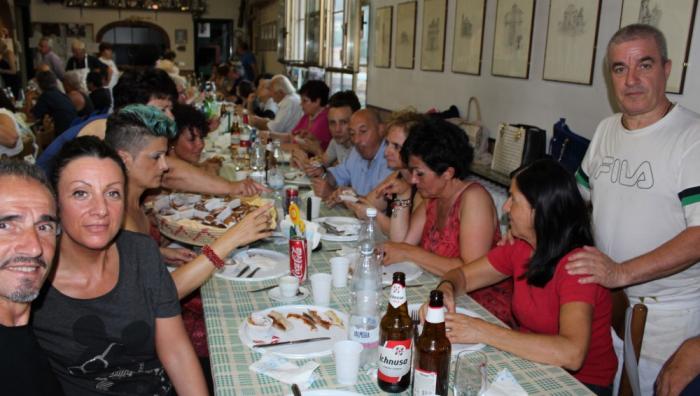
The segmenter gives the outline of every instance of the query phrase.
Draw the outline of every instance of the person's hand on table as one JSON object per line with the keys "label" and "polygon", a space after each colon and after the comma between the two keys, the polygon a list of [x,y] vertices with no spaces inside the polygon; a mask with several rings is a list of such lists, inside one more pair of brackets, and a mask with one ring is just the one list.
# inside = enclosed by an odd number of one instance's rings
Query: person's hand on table
{"label": "person's hand on table", "polygon": [[265,205],[248,214],[236,224],[224,233],[220,238],[230,238],[237,247],[246,245],[253,242],[270,236],[273,231],[271,228],[269,211],[273,206],[272,202]]}
{"label": "person's hand on table", "polygon": [[382,248],[384,255],[382,262],[383,265],[389,265],[400,262],[405,261],[409,259],[411,255],[411,251],[415,248],[415,246],[401,242],[394,242],[388,241],[383,243]]}
{"label": "person's hand on table", "polygon": [[[340,196],[342,195],[353,194],[351,187],[339,187],[332,192],[328,197],[323,200],[330,207],[332,207],[343,202]],[[318,196],[322,197],[321,195],[315,194]]]}
{"label": "person's hand on table", "polygon": [[577,281],[582,284],[596,283],[610,289],[621,287],[626,285],[624,279],[623,266],[615,262],[609,257],[596,248],[589,246],[584,246],[583,249],[571,255],[568,262],[565,267],[569,275],[585,275]]}
{"label": "person's hand on table", "polygon": [[679,395],[696,376],[700,375],[700,359],[697,358],[700,356],[700,337],[695,337],[685,341],[678,349],[665,363],[657,378],[655,387],[657,396],[674,396]]}
{"label": "person's hand on table", "polygon": [[291,150],[291,161],[292,165],[303,170],[308,161],[308,156],[304,151],[297,148],[295,148]]}
{"label": "person's hand on table", "polygon": [[447,331],[446,334],[452,344],[473,344],[480,343],[483,338],[481,335],[482,331],[486,330],[484,325],[487,324],[483,319],[477,318],[462,314],[448,311],[445,315],[445,326]]}
{"label": "person's hand on table", "polygon": [[264,192],[272,191],[261,184],[250,179],[244,179],[244,180],[233,182],[231,182],[231,190],[229,195],[238,196],[254,196]]}
{"label": "person's hand on table", "polygon": [[357,202],[343,201],[343,204],[354,213],[355,217],[361,220],[366,220],[367,218],[366,212],[367,208],[372,206],[365,197],[359,197]]}
{"label": "person's hand on table", "polygon": [[160,250],[164,262],[169,265],[173,266],[178,267],[184,264],[193,260],[197,255],[194,251],[185,248],[181,248],[161,247]]}
{"label": "person's hand on table", "polygon": [[324,152],[321,146],[321,142],[309,131],[303,131],[294,140],[298,145],[301,149],[315,156],[322,156]]}
{"label": "person's hand on table", "polygon": [[[442,291],[443,295],[443,303],[448,312],[452,313],[456,312],[456,306],[454,294],[454,289],[450,283],[444,282],[436,289]],[[419,309],[419,313],[421,322],[424,322],[428,307],[428,303],[423,303]]]}
{"label": "person's hand on table", "polygon": [[378,193],[388,198],[395,194],[400,197],[410,198],[411,184],[405,180],[395,177],[383,182],[379,185],[377,189]]}

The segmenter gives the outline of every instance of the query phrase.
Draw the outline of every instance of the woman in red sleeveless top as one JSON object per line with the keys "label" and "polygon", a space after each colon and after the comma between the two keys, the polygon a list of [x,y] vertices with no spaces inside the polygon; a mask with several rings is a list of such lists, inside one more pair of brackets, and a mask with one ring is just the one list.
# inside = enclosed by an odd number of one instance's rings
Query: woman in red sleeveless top
{"label": "woman in red sleeveless top", "polygon": [[[457,127],[443,120],[429,119],[414,125],[400,152],[411,173],[410,182],[416,186],[419,194],[425,200],[411,213],[405,209],[411,197],[405,192],[394,201],[394,210],[392,214],[390,236],[391,241],[384,246],[386,264],[409,260],[415,262],[424,269],[439,276],[483,256],[493,247],[500,237],[496,208],[490,194],[477,182],[467,180],[473,155],[467,136]],[[471,292],[470,296],[508,325],[512,324],[510,305],[512,294],[512,280],[508,280],[489,287]]]}

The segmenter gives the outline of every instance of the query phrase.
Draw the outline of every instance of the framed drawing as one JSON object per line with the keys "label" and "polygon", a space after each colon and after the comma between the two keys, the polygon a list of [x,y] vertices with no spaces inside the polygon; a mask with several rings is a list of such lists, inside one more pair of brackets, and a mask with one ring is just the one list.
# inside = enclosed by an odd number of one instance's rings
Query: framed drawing
{"label": "framed drawing", "polygon": [[375,60],[374,63],[375,67],[389,68],[391,61],[391,44],[392,22],[392,16],[393,6],[385,6],[377,9],[374,24],[374,50],[373,55]]}
{"label": "framed drawing", "polygon": [[496,23],[494,39],[492,67],[492,75],[527,79],[529,74],[529,65],[535,0],[497,0]]}
{"label": "framed drawing", "polygon": [[447,5],[447,0],[424,0],[423,5],[422,36],[421,55],[421,70],[428,71],[438,71],[442,72],[444,68],[444,55]]}
{"label": "framed drawing", "polygon": [[485,0],[456,0],[456,11],[452,57],[452,71],[454,72],[479,75],[481,67],[481,58],[483,42],[483,29],[485,10]]}
{"label": "framed drawing", "polygon": [[667,42],[668,58],[672,61],[671,68],[671,73],[668,79],[666,88],[667,92],[681,94],[683,90],[685,75],[690,48],[694,18],[698,0],[676,0],[672,1],[652,0],[623,0],[620,28],[635,23],[643,23],[655,26],[664,33]]}
{"label": "framed drawing", "polygon": [[416,1],[402,3],[397,5],[397,28],[395,48],[395,67],[400,68],[414,69],[415,39],[415,30],[417,3]]}
{"label": "framed drawing", "polygon": [[187,29],[175,29],[175,44],[178,45],[182,45],[187,43]]}
{"label": "framed drawing", "polygon": [[600,0],[551,0],[550,5],[543,79],[549,80],[591,85],[592,81],[592,75],[594,67],[596,42],[599,18]]}

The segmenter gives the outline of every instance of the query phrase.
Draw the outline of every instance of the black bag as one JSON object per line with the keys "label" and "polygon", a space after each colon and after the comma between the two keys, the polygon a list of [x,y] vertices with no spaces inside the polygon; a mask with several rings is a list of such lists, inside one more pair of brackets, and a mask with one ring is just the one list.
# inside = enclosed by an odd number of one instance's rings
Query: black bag
{"label": "black bag", "polygon": [[511,124],[501,123],[496,139],[491,167],[495,171],[507,175],[521,166],[532,162],[546,155],[546,132],[538,127],[524,124]]}
{"label": "black bag", "polygon": [[591,141],[571,131],[567,125],[563,117],[553,126],[553,135],[549,145],[549,152],[552,157],[573,173],[577,171]]}

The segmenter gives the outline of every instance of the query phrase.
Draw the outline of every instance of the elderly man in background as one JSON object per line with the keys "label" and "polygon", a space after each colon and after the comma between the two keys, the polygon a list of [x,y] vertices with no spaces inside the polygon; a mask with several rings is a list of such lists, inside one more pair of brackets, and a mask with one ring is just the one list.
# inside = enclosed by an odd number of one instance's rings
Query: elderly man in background
{"label": "elderly man in background", "polygon": [[341,202],[341,195],[348,194],[347,187],[351,188],[357,194],[364,196],[371,191],[393,171],[387,165],[384,155],[385,144],[384,133],[384,127],[376,113],[369,109],[362,109],[353,114],[350,121],[350,132],[353,148],[345,161],[334,167],[329,168],[323,177],[313,179],[312,183],[315,194],[331,205]]}
{"label": "elderly man in background", "polygon": [[294,87],[287,77],[282,75],[275,75],[270,81],[271,96],[278,105],[278,110],[273,119],[262,118],[257,116],[250,117],[250,121],[253,126],[261,130],[267,130],[271,132],[282,133],[289,133],[299,121],[303,115],[300,96],[295,91]]}
{"label": "elderly man in background", "polygon": [[258,79],[256,86],[256,90],[250,94],[246,101],[248,114],[257,116],[259,117],[273,119],[278,110],[278,106],[272,97],[270,87],[272,75],[266,74],[262,74]]}
{"label": "elderly man in background", "polygon": [[0,160],[0,185],[13,187],[0,189],[0,349],[2,353],[0,360],[0,377],[4,395],[63,395],[62,390],[53,373],[46,357],[40,348],[29,324],[31,303],[38,295],[44,281],[49,273],[57,242],[58,224],[54,194],[42,172],[34,166],[18,161]]}
{"label": "elderly man in background", "polygon": [[597,248],[587,247],[581,252],[572,255],[566,267],[570,274],[583,275],[581,283],[596,282],[611,289],[624,287],[631,304],[646,303],[648,312],[639,365],[639,381],[642,395],[652,395],[654,381],[662,366],[684,340],[700,333],[700,210],[700,115],[670,101],[665,94],[666,82],[672,66],[667,54],[665,38],[656,28],[646,25],[636,24],[622,28],[611,39],[607,49],[607,62],[611,76],[611,89],[622,112],[601,121],[576,176],[585,197],[589,196],[592,202],[594,231]]}
{"label": "elderly man in background", "polygon": [[86,78],[89,71],[99,71],[102,75],[107,76],[107,81],[111,80],[112,70],[95,56],[87,54],[85,43],[77,39],[72,42],[71,47],[72,57],[67,60],[65,71],[76,70],[80,74],[82,89],[86,91]]}
{"label": "elderly man in background", "polygon": [[42,37],[37,46],[37,50],[34,62],[34,67],[37,68],[42,65],[48,65],[49,69],[56,75],[59,80],[63,80],[65,69],[63,60],[52,50],[51,43],[51,39],[47,37]]}

